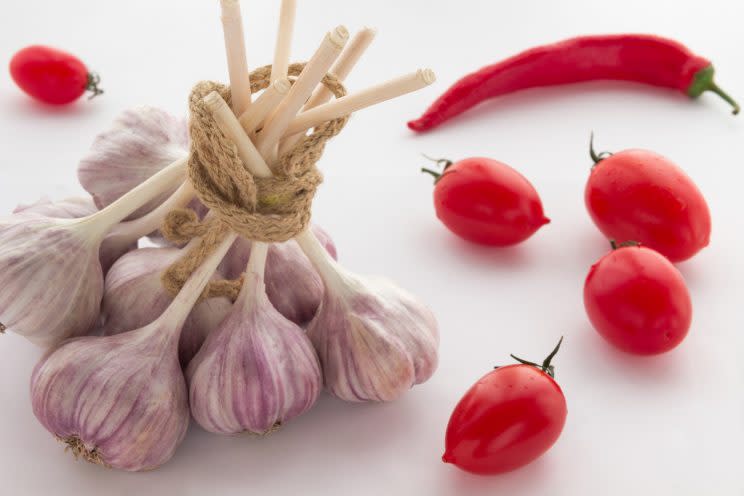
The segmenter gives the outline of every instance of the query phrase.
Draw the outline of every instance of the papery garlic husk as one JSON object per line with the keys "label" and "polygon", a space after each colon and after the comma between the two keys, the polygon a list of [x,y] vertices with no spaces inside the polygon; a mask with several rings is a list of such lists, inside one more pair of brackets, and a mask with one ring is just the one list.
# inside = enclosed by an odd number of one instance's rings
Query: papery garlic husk
{"label": "papery garlic husk", "polygon": [[[81,161],[78,167],[78,176],[80,183],[93,197],[96,205],[100,208],[107,206],[127,192],[173,162],[188,155],[189,141],[187,122],[186,118],[179,118],[157,108],[142,106],[123,112],[114,122],[110,129],[97,136],[88,154]],[[137,218],[150,211],[165,200],[179,185],[174,183],[172,188],[164,191],[131,214],[128,219]]]}
{"label": "papery garlic husk", "polygon": [[[173,299],[161,284],[161,273],[186,252],[175,248],[143,248],[128,253],[118,260],[106,274],[102,307],[103,335],[112,335],[138,328],[150,323],[160,316]],[[227,316],[233,304],[226,298],[212,298],[200,302],[193,308],[185,322],[179,344],[179,358],[184,367],[197,352],[209,333]],[[212,278],[222,277],[219,273]]]}
{"label": "papery garlic husk", "polygon": [[66,342],[43,358],[33,372],[31,383],[32,411],[45,428],[69,446],[75,455],[105,466],[131,471],[154,469],[169,460],[184,437],[189,423],[188,395],[184,378],[177,355],[180,330],[187,315],[233,239],[226,239],[192,276],[171,305],[157,320],[142,328],[113,336],[77,338]]}
{"label": "papery garlic husk", "polygon": [[35,214],[20,213],[0,220],[0,326],[27,337],[31,342],[44,347],[51,346],[68,337],[84,335],[92,329],[98,318],[103,286],[101,266],[98,257],[100,239],[90,238],[80,221],[48,218]]}
{"label": "papery garlic husk", "polygon": [[[230,314],[209,336],[186,370],[192,416],[207,431],[222,434],[250,433],[265,434],[308,410],[316,401],[322,386],[321,372],[315,350],[302,329],[282,316],[271,304],[266,295],[261,270],[250,270],[245,273],[244,283],[239,296]],[[258,256],[265,256],[266,245],[260,243],[263,254]]]}
{"label": "papery garlic husk", "polygon": [[[272,304],[284,317],[301,326],[306,325],[314,316],[320,304],[323,292],[322,280],[295,240],[270,244],[266,266],[265,281],[267,295]],[[223,262],[224,271],[228,278],[235,279],[243,272],[250,257],[250,241],[241,238],[236,241]],[[320,226],[312,225],[312,231],[330,254],[335,260],[337,251],[331,238]]]}
{"label": "papery garlic husk", "polygon": [[300,242],[323,278],[325,290],[321,304],[315,317],[308,326],[307,333],[317,350],[322,366],[326,390],[345,401],[393,401],[413,386],[428,380],[435,370],[438,362],[439,332],[434,314],[413,296],[386,279],[375,277],[365,277],[350,273],[330,258],[316,241],[305,236]]}

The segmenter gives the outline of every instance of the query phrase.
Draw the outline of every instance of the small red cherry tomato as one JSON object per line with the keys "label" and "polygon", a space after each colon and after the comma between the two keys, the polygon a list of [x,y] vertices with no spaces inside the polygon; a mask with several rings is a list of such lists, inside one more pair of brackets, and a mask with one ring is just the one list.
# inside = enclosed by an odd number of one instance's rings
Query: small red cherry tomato
{"label": "small red cherry tomato", "polygon": [[639,245],[615,247],[617,247],[591,267],[584,286],[584,305],[593,327],[608,341],[621,350],[638,355],[649,355],[663,353],[676,347],[687,335],[692,319],[692,308],[691,299],[683,277],[670,261],[654,250]]}
{"label": "small red cherry tomato", "polygon": [[437,216],[450,231],[469,241],[485,245],[498,246],[506,246],[515,244],[527,239],[550,220],[544,216],[542,203],[535,189],[527,179],[514,169],[500,162],[486,158],[468,158],[455,163],[448,160],[437,160],[438,165],[444,165],[443,174],[423,167],[422,171],[431,174],[435,177],[434,203]]}
{"label": "small red cherry tomato", "polygon": [[684,171],[664,157],[648,150],[633,149],[611,154],[607,153],[595,154],[592,147],[590,154],[595,163],[585,188],[585,204],[594,222],[604,235],[619,242],[636,241],[659,252],[674,262],[687,260],[710,243],[711,219],[707,203],[698,188]]}
{"label": "small red cherry tomato", "polygon": [[13,79],[20,88],[26,93],[37,100],[50,104],[60,105],[70,103],[76,100],[87,90],[92,92],[91,98],[104,92],[97,86],[100,80],[96,74],[89,72],[85,64],[76,57],[70,54],[50,47],[36,45],[24,48],[14,55],[10,63],[10,72]]}
{"label": "small red cherry tomato", "polygon": [[485,375],[466,392],[453,411],[446,430],[444,462],[453,464],[466,471],[478,474],[498,474],[519,468],[533,461],[546,452],[558,439],[564,426],[567,414],[567,407],[563,392],[554,379],[554,368],[550,363],[560,347],[563,338],[541,365],[525,361],[513,356],[520,364],[499,367]]}

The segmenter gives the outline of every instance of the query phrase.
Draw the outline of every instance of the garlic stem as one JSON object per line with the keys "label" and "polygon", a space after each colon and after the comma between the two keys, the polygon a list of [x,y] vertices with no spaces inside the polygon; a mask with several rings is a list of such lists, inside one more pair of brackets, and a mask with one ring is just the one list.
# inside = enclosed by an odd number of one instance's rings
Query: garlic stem
{"label": "garlic stem", "polygon": [[334,260],[312,232],[308,229],[297,235],[295,238],[300,247],[317,271],[324,283],[338,289],[342,288],[346,286],[346,279],[344,276],[344,272],[340,265]]}
{"label": "garlic stem", "polygon": [[88,227],[92,225],[101,239],[113,228],[141,206],[170,188],[176,183],[183,181],[186,173],[188,158],[184,157],[175,161],[128,192],[99,212],[78,220],[77,225],[81,227]]}
{"label": "garlic stem", "polygon": [[291,49],[291,44],[296,13],[296,0],[282,0],[280,10],[279,23],[277,35],[273,62],[270,80],[272,82],[287,76]]}
{"label": "garlic stem", "polygon": [[269,244],[264,242],[252,241],[250,247],[250,253],[249,260],[247,265],[246,272],[250,272],[258,276],[262,279],[264,276]]}
{"label": "garlic stem", "polygon": [[[257,168],[262,171],[258,174],[264,177],[271,176],[271,171],[248,136],[247,136],[236,117],[230,110],[226,102],[217,92],[213,91],[202,99],[212,113],[219,127],[228,138],[235,143],[238,149],[238,153],[241,159],[247,167],[252,170]],[[251,167],[247,164],[253,164]]]}
{"label": "garlic stem", "polygon": [[291,87],[290,80],[285,77],[276,80],[268,87],[263,92],[249,108],[249,109],[240,116],[239,120],[241,125],[247,134],[250,134],[260,127],[270,113],[275,109],[278,104],[287,93]]}
{"label": "garlic stem", "polygon": [[220,0],[221,8],[224,39],[227,58],[229,76],[232,92],[233,111],[238,116],[248,109],[251,104],[251,94],[249,72],[247,62],[242,18],[239,0]]}
{"label": "garlic stem", "polygon": [[174,209],[186,206],[195,197],[195,191],[189,180],[186,180],[168,199],[156,208],[141,218],[119,224],[112,229],[107,238],[116,238],[126,243],[136,241],[140,238],[153,232],[158,229],[169,212]]}
{"label": "garlic stem", "polygon": [[[369,46],[376,35],[376,30],[372,28],[364,28],[354,35],[345,47],[329,72],[337,77],[339,81],[343,82]],[[306,111],[330,101],[333,94],[326,86],[321,84],[314,92],[302,108],[302,113]],[[294,147],[301,138],[303,137],[304,133],[296,133],[281,140],[279,148],[279,156],[283,155]]]}
{"label": "garlic stem", "polygon": [[237,234],[230,231],[225,238],[192,274],[173,301],[158,319],[162,321],[166,320],[178,325],[173,326],[175,343],[177,343],[183,324],[200,297],[204,289],[232,244],[237,238]]}
{"label": "garlic stem", "polygon": [[338,26],[331,32],[327,34],[313,56],[307,63],[288,93],[268,119],[266,124],[257,139],[256,146],[263,156],[271,163],[275,159],[277,144],[290,120],[294,117],[310,96],[312,92],[341,52],[348,39],[348,30],[343,26]]}

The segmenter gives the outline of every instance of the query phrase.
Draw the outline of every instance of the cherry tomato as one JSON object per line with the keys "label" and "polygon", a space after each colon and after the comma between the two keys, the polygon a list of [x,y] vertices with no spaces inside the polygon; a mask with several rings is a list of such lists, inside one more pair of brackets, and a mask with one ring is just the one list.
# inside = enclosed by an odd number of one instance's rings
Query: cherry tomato
{"label": "cherry tomato", "polygon": [[445,167],[442,174],[426,168],[421,168],[423,172],[431,174],[436,178],[434,195],[434,203],[437,216],[452,232],[469,241],[481,244],[495,246],[506,246],[516,244],[528,238],[543,225],[548,223],[549,219],[544,216],[542,203],[536,191],[527,179],[514,169],[500,162],[486,158],[468,158],[455,163],[444,159],[435,161]]}
{"label": "cherry tomato", "polygon": [[627,150],[614,154],[604,153],[597,155],[592,148],[590,153],[595,163],[585,188],[585,204],[594,222],[604,235],[619,242],[636,241],[657,251],[674,262],[687,260],[710,243],[711,219],[707,203],[697,187],[685,172],[663,156],[647,150]]}
{"label": "cherry tomato", "polygon": [[546,452],[558,439],[564,426],[567,414],[567,407],[563,392],[554,379],[554,368],[550,363],[560,347],[563,338],[541,365],[525,361],[513,356],[520,364],[499,367],[485,375],[466,392],[453,411],[446,430],[444,462],[453,464],[466,471],[478,474],[496,474],[506,472],[528,464]]}
{"label": "cherry tomato", "polygon": [[10,63],[10,72],[13,79],[22,90],[32,97],[45,103],[59,105],[71,103],[76,100],[87,90],[94,92],[91,98],[104,92],[97,86],[100,81],[97,75],[88,71],[84,63],[71,54],[50,47],[36,45],[24,48],[14,55]]}
{"label": "cherry tomato", "polygon": [[609,342],[620,349],[633,354],[646,355],[663,353],[676,347],[688,333],[692,318],[692,308],[690,296],[683,277],[670,261],[652,249],[635,245],[616,248],[593,265],[586,279],[584,289],[584,304],[590,320],[595,329]]}

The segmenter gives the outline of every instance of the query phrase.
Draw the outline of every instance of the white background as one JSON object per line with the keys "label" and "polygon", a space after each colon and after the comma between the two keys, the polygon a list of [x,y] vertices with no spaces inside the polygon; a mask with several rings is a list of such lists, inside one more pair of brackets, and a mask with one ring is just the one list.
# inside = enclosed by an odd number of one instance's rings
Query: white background
{"label": "white background", "polygon": [[[451,125],[424,136],[414,136],[403,126],[460,75],[534,45],[588,32],[651,32],[674,37],[716,62],[720,84],[744,101],[743,3],[731,1],[405,1],[336,1],[300,1],[293,59],[305,60],[328,29],[343,22],[352,31],[368,24],[379,29],[378,37],[347,83],[352,91],[423,66],[435,68],[440,82],[423,92],[356,114],[342,135],[329,144],[321,165],[327,177],[316,201],[316,220],[334,235],[343,264],[358,272],[387,274],[435,308],[441,325],[441,365],[433,378],[393,404],[346,404],[325,395],[311,412],[267,438],[216,437],[194,426],[171,462],[153,473],[126,474],[75,461],[33,418],[28,395],[29,375],[42,351],[12,333],[0,338],[0,478],[3,494],[215,494],[496,495],[744,495],[741,461],[744,417],[744,319],[741,314],[742,249],[741,194],[744,165],[744,117],[732,118],[726,105],[711,94],[694,103],[673,92],[629,84],[601,83],[526,92],[485,105]],[[5,65],[15,50],[32,43],[49,43],[77,53],[102,75],[105,96],[60,110],[33,104],[14,87],[5,72],[0,77],[0,212],[44,195],[59,198],[79,193],[75,172],[78,159],[121,110],[139,104],[157,105],[175,113],[185,113],[187,92],[198,79],[227,79],[217,1],[131,0],[119,2],[37,0],[33,2],[3,2],[0,8],[0,60]],[[582,282],[589,267],[608,247],[591,223],[583,206],[583,188],[590,166],[586,143],[593,128],[600,149],[650,148],[673,159],[691,175],[709,200],[714,226],[711,246],[681,268],[693,296],[695,315],[691,334],[679,348],[660,358],[634,358],[612,350],[590,328],[581,303]],[[440,462],[449,413],[464,391],[495,364],[507,364],[509,352],[540,360],[562,335],[567,337],[555,365],[570,408],[566,428],[554,448],[536,463],[508,475],[476,478]],[[553,222],[521,246],[504,250],[473,247],[451,236],[433,215],[430,177],[419,175],[420,152],[446,157],[489,156],[515,166],[534,183]],[[244,0],[250,65],[270,63],[279,1]]]}

